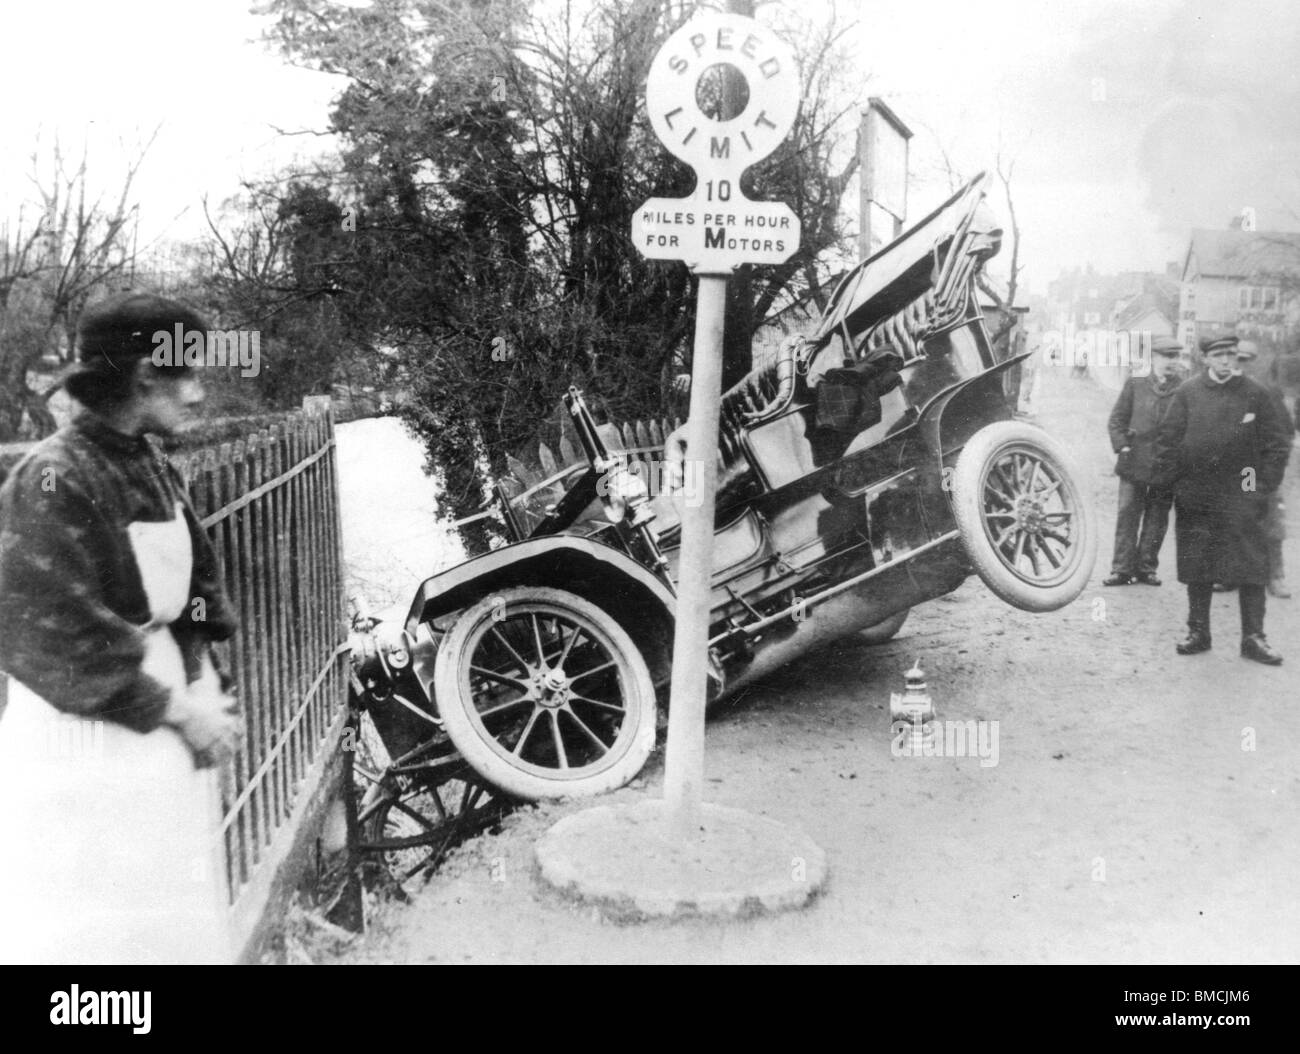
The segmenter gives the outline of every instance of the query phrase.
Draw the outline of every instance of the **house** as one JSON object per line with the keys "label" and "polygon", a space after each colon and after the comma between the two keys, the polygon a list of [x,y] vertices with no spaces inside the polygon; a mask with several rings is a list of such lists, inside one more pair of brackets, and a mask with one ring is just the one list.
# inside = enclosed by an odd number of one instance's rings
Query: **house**
{"label": "house", "polygon": [[1178,281],[1168,273],[1144,272],[1123,272],[1113,275],[1100,274],[1090,265],[1062,272],[1048,287],[1047,321],[1058,330],[1079,332],[1096,329],[1139,331],[1154,334],[1171,334],[1178,303]]}
{"label": "house", "polygon": [[1144,333],[1154,336],[1174,336],[1176,329],[1176,322],[1179,300],[1179,289],[1176,283],[1170,281],[1160,283],[1147,291],[1119,300],[1113,305],[1109,323],[1111,330]]}
{"label": "house", "polygon": [[1048,324],[1062,331],[1069,330],[1077,331],[1104,326],[1108,321],[1112,305],[1118,297],[1131,295],[1140,290],[1121,276],[1100,275],[1090,264],[1081,269],[1077,267],[1063,272],[1048,284]]}
{"label": "house", "polygon": [[1239,336],[1269,345],[1286,344],[1300,317],[1300,232],[1255,231],[1239,229],[1193,229],[1183,266],[1179,316],[1179,338],[1190,348],[1200,336],[1219,330],[1233,329]]}

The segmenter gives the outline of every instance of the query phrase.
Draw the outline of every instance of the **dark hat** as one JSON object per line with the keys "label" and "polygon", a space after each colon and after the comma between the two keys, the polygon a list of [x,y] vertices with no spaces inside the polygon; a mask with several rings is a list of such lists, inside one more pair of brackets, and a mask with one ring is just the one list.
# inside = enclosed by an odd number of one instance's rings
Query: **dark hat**
{"label": "dark hat", "polygon": [[[64,377],[63,384],[72,396],[82,402],[92,401],[101,393],[127,390],[129,377],[136,362],[152,356],[162,341],[157,335],[166,333],[168,342],[178,332],[206,332],[207,324],[199,314],[179,302],[149,294],[136,293],[116,298],[88,308],[83,314],[78,325],[76,363]],[[172,369],[185,370],[181,356],[170,357],[167,366]]]}
{"label": "dark hat", "polygon": [[1239,342],[1238,338],[1232,334],[1215,334],[1203,338],[1198,342],[1201,354],[1207,354],[1214,350],[1222,348],[1236,348]]}
{"label": "dark hat", "polygon": [[1169,336],[1156,336],[1152,342],[1151,350],[1153,354],[1172,356],[1176,356],[1183,350],[1184,346],[1174,338]]}

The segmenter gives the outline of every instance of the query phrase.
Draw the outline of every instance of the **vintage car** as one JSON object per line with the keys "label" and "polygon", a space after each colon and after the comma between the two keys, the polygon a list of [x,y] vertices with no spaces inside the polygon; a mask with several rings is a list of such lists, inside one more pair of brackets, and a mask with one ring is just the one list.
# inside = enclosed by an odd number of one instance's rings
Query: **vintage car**
{"label": "vintage car", "polygon": [[[1056,440],[1014,417],[1006,375],[1021,359],[996,355],[974,294],[976,276],[1001,239],[983,206],[984,179],[979,179],[842,278],[815,332],[791,341],[722,396],[710,643],[712,700],[722,699],[783,664],[848,633],[883,641],[899,630],[911,607],[954,590],[973,572],[1006,603],[1037,613],[1059,609],[1079,595],[1093,568],[1098,534],[1070,461]],[[571,388],[564,402],[585,458],[531,489],[496,487],[513,541],[422,582],[403,625],[365,623],[357,649],[357,702],[367,710],[389,754],[362,807],[372,845],[387,849],[440,844],[490,815],[492,803],[601,793],[633,780],[649,757],[668,694],[682,506],[692,498],[680,429],[655,447],[628,449],[615,430],[596,424],[580,392]]]}

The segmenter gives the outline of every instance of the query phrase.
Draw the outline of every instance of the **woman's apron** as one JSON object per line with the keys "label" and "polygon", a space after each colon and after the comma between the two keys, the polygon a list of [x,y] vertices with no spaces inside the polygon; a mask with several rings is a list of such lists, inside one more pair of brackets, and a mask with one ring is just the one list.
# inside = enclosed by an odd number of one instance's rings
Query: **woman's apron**
{"label": "woman's apron", "polygon": [[[168,726],[143,734],[112,722],[63,714],[11,677],[8,703],[0,722],[0,963],[165,963],[226,962],[232,958],[226,923],[224,859],[217,836],[221,810],[214,769],[197,770],[181,735]],[[193,548],[181,506],[177,503],[172,521],[133,523],[127,528],[152,614],[146,632],[145,672],[200,705],[221,706],[218,679],[209,659],[200,680],[188,686],[181,651],[170,628],[189,602]]]}

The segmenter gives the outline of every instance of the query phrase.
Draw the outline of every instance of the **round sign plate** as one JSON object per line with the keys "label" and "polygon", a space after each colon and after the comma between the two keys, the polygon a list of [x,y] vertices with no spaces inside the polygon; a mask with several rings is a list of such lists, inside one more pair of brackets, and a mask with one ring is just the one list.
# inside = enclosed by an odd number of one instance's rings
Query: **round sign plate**
{"label": "round sign plate", "polygon": [[[709,12],[693,18],[668,38],[652,62],[647,81],[647,105],[652,126],[662,142],[677,157],[701,172],[737,179],[744,169],[768,156],[791,130],[798,110],[800,94],[797,64],[789,47],[770,30],[750,18],[736,14]],[[749,97],[742,111],[725,121],[703,111],[696,95],[702,75],[713,66],[734,66],[744,78]]]}

